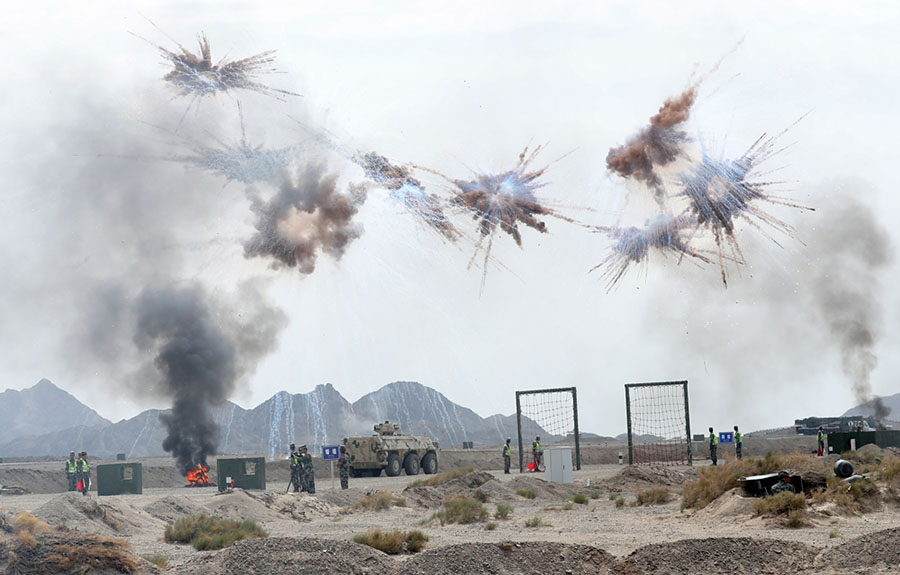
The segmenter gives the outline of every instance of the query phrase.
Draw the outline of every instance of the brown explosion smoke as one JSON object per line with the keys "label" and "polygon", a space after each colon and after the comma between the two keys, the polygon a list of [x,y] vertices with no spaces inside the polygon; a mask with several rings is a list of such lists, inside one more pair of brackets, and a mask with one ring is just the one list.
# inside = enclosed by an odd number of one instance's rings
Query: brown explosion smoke
{"label": "brown explosion smoke", "polygon": [[264,200],[254,191],[250,191],[251,209],[257,216],[255,224],[256,233],[244,243],[244,257],[263,257],[272,259],[271,267],[297,267],[301,273],[309,274],[314,271],[319,251],[340,259],[349,243],[361,235],[362,227],[352,221],[366,198],[365,187],[353,185],[345,194],[337,190],[338,174],[326,174],[324,165],[314,164],[298,169],[296,183],[285,175],[277,193],[268,200]]}
{"label": "brown explosion smoke", "polygon": [[650,125],[627,140],[626,144],[610,149],[606,158],[607,169],[624,178],[632,178],[649,186],[653,191],[657,201],[662,202],[664,192],[661,178],[654,170],[655,166],[663,166],[675,160],[682,153],[683,145],[690,140],[684,131],[676,129],[688,119],[696,96],[696,86],[692,86],[675,99],[667,99],[657,114],[650,118]]}

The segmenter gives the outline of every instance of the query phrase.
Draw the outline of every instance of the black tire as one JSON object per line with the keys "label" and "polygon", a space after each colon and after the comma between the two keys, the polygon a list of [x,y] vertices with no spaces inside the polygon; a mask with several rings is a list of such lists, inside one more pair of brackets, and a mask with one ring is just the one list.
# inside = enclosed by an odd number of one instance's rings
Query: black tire
{"label": "black tire", "polygon": [[433,474],[437,473],[438,469],[438,462],[435,453],[429,452],[422,458],[421,463],[421,467],[425,474]]}
{"label": "black tire", "polygon": [[410,453],[405,458],[403,466],[407,476],[414,476],[419,474],[420,469],[420,465],[418,457],[415,453]]}
{"label": "black tire", "polygon": [[395,477],[400,475],[402,469],[400,459],[397,454],[391,454],[388,456],[387,465],[385,471],[386,475],[390,477]]}
{"label": "black tire", "polygon": [[361,477],[361,473],[351,467],[349,471],[352,478],[357,478]]}

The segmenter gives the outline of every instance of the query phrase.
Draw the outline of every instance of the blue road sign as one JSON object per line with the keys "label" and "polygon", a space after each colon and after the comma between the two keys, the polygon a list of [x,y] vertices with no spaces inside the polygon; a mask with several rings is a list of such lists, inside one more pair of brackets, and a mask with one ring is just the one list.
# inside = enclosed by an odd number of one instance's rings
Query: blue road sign
{"label": "blue road sign", "polygon": [[322,449],[322,454],[323,460],[338,460],[340,457],[340,451],[339,446],[323,446]]}
{"label": "blue road sign", "polygon": [[719,432],[719,443],[734,443],[734,432]]}

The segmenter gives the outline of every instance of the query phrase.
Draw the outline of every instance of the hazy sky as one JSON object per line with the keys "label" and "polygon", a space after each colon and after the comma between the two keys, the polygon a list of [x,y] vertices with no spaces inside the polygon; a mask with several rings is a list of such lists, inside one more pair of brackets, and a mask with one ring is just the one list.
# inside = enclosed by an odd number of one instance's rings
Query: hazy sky
{"label": "hazy sky", "polygon": [[[838,344],[815,289],[839,281],[839,293],[870,303],[878,364],[870,379],[875,394],[900,393],[900,302],[896,256],[869,274],[864,253],[832,271],[834,240],[859,236],[852,224],[835,236],[849,200],[871,210],[874,226],[886,229],[886,243],[897,244],[899,207],[895,141],[900,130],[900,52],[896,49],[897,3],[543,2],[343,3],[99,2],[72,4],[33,2],[6,9],[0,25],[0,172],[0,388],[22,389],[46,377],[114,421],[160,403],[124,385],[142,360],[126,338],[97,351],[98,328],[119,337],[103,303],[147,284],[201,282],[215,294],[232,297],[243,280],[256,280],[289,320],[276,345],[233,399],[250,408],[281,389],[300,394],[330,381],[350,402],[394,380],[416,380],[483,415],[515,412],[514,390],[577,385],[582,430],[608,434],[624,430],[624,382],[689,379],[694,428],[742,426],[746,430],[788,425],[797,417],[839,414],[855,403]],[[358,219],[365,230],[338,262],[324,254],[310,276],[243,258],[241,243],[253,230],[243,185],[157,158],[241,137],[235,100],[241,99],[250,141],[275,147],[308,140],[311,127],[349,149],[375,150],[400,163],[413,162],[455,177],[511,168],[525,145],[548,144],[537,165],[568,155],[551,167],[539,196],[570,217],[593,226],[640,223],[656,210],[649,193],[606,173],[605,154],[725,55],[720,69],[704,78],[688,129],[714,153],[739,154],[763,132],[777,133],[810,111],[781,141],[790,147],[770,162],[783,194],[818,211],[765,207],[798,229],[794,239],[772,231],[781,248],[747,225],[737,231],[748,265],[731,269],[730,286],[723,289],[716,267],[654,258],[608,294],[598,273],[588,274],[610,248],[606,237],[551,218],[547,235],[525,229],[522,250],[506,235],[497,235],[483,294],[480,269],[467,269],[474,245],[445,243],[390,200],[384,191],[373,187]],[[200,30],[210,38],[214,61],[276,49],[279,74],[262,77],[265,83],[304,95],[282,101],[247,92],[204,99],[194,108],[161,79],[167,69],[155,48],[135,35],[172,49],[177,46],[147,20],[192,50]],[[341,185],[364,180],[362,171],[338,154],[321,147],[304,152],[340,174]],[[426,174],[427,188],[447,195],[447,183]],[[474,238],[476,224],[463,214],[455,222]]]}

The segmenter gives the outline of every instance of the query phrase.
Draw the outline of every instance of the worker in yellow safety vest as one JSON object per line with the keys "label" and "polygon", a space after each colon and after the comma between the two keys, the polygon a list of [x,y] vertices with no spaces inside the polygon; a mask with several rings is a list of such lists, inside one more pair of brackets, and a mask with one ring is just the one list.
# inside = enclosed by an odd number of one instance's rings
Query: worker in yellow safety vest
{"label": "worker in yellow safety vest", "polygon": [[77,468],[78,480],[81,485],[82,494],[86,496],[91,484],[90,469],[90,465],[87,457],[87,453],[83,451],[80,454],[77,463]]}
{"label": "worker in yellow safety vest", "polygon": [[510,447],[511,438],[507,438],[503,448],[504,470],[504,474],[510,474],[511,452],[511,445]]}
{"label": "worker in yellow safety vest", "polygon": [[68,491],[76,491],[77,479],[76,480],[77,470],[77,462],[75,458],[75,452],[71,451],[68,458],[65,463],[65,468],[67,483],[67,487]]}
{"label": "worker in yellow safety vest", "polygon": [[739,430],[737,425],[735,425],[734,428],[735,455],[738,460],[742,459],[742,434]]}
{"label": "worker in yellow safety vest", "polygon": [[717,453],[718,439],[714,432],[713,428],[711,426],[709,429],[709,442],[710,458],[712,462],[712,465],[717,466]]}

